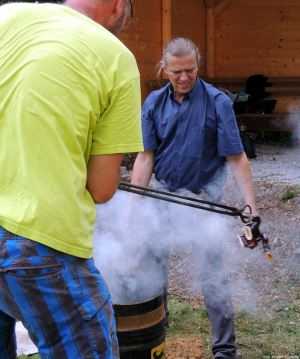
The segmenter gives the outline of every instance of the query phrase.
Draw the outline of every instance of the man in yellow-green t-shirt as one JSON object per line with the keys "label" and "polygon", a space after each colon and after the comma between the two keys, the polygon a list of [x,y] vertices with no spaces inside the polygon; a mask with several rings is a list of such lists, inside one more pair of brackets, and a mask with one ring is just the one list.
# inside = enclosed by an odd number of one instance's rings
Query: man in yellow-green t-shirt
{"label": "man in yellow-green t-shirt", "polygon": [[124,153],[143,151],[140,127],[140,97],[139,74],[133,54],[113,35],[122,29],[130,13],[131,0],[67,0],[64,5],[11,3],[0,7],[0,201],[0,326],[7,329],[0,339],[0,359],[11,358],[15,349],[13,335],[15,319],[23,321],[43,358],[119,358],[110,296],[92,260],[92,238],[95,219],[95,203],[103,203],[112,197],[118,186],[120,165]]}

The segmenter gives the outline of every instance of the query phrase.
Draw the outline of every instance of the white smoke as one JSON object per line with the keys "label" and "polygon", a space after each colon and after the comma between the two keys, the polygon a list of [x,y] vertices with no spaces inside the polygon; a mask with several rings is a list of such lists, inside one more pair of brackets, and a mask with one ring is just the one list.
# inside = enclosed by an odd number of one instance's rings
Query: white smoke
{"label": "white smoke", "polygon": [[290,109],[290,114],[287,119],[288,125],[292,130],[293,132],[294,143],[298,145],[299,147],[300,143],[300,106],[296,111],[292,112]]}
{"label": "white smoke", "polygon": [[[234,278],[232,291],[246,294],[252,292],[240,269],[244,259],[240,254],[245,250],[240,247],[237,238],[237,233],[232,227],[233,219],[225,215],[215,214],[210,212],[124,192],[119,190],[115,195],[112,200],[105,204],[97,206],[97,219],[94,238],[95,242],[95,248],[94,257],[96,265],[100,270],[108,285],[114,304],[135,303],[150,299],[161,293],[164,282],[164,271],[160,264],[167,265],[168,254],[173,250],[181,252],[191,249],[194,255],[194,261],[190,260],[189,267],[185,269],[193,273],[192,280],[187,286],[191,293],[201,292],[204,287],[217,287],[217,294],[220,298],[224,295],[223,291],[224,273],[228,271],[230,276]],[[214,256],[222,252],[224,260],[224,267],[219,271],[214,268],[217,262]],[[202,255],[208,247],[211,254],[209,259]],[[252,294],[252,302],[250,306],[254,306],[255,298]],[[163,259],[161,264],[159,258]]]}

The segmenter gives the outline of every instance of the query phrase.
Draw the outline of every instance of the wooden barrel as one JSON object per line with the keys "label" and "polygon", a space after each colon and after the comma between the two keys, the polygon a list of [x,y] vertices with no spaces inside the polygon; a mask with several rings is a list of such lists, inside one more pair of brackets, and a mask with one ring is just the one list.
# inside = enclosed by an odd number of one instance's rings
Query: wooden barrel
{"label": "wooden barrel", "polygon": [[163,300],[163,295],[159,295],[144,302],[121,305],[118,304],[114,306],[117,324],[117,332],[120,350],[120,359],[165,359],[165,337],[166,333],[165,320],[165,312]]}

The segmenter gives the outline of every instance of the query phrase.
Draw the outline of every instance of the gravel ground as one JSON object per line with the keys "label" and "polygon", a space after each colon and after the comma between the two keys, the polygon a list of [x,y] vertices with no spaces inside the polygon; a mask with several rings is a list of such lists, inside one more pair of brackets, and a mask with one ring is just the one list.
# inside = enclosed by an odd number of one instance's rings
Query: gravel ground
{"label": "gravel ground", "polygon": [[[262,230],[268,236],[274,257],[273,261],[266,260],[259,248],[252,250],[241,248],[237,242],[232,244],[232,250],[229,254],[229,262],[234,263],[229,265],[230,278],[235,294],[234,298],[237,310],[246,306],[247,309],[259,310],[274,309],[274,305],[279,304],[286,300],[299,300],[300,246],[300,147],[285,146],[281,144],[263,144],[257,146],[257,158],[250,160],[253,175],[254,187],[258,206],[262,220]],[[171,263],[170,272],[170,293],[183,299],[187,299],[201,306],[203,302],[201,294],[195,295],[188,284],[192,274],[189,266],[191,253],[188,249],[185,253],[174,253]],[[226,204],[232,205],[238,208],[242,208],[242,201],[232,177],[230,177],[225,192],[224,200]],[[298,188],[298,194],[285,202],[282,198],[287,191],[294,188]],[[238,220],[232,222],[232,231],[238,235],[243,224]],[[287,289],[285,284],[291,280],[295,285]],[[253,303],[249,302],[249,295],[254,296]],[[284,285],[285,290],[281,292]]]}
{"label": "gravel ground", "polygon": [[252,160],[251,163],[254,181],[259,181],[264,180],[272,183],[276,183],[280,182],[293,185],[300,185],[300,147],[293,147],[276,144],[257,145],[257,158]]}
{"label": "gravel ground", "polygon": [[[288,305],[300,305],[300,172],[300,145],[299,148],[274,144],[257,145],[257,158],[251,160],[254,184],[258,207],[261,215],[263,232],[268,235],[274,258],[271,262],[265,259],[260,248],[252,250],[240,247],[237,240],[232,239],[232,248],[227,254],[229,265],[229,282],[232,288],[233,300],[236,312],[244,309],[258,314],[263,313],[271,318],[275,311]],[[190,285],[193,276],[191,271],[192,249],[184,252],[174,253],[171,260],[169,275],[169,293],[181,300],[185,300],[197,307],[204,307],[202,294],[194,292]],[[201,349],[203,343],[196,342],[195,338],[180,337],[167,337],[167,359],[208,359]],[[238,208],[242,208],[242,202],[232,178],[230,178],[225,192],[225,202]],[[295,186],[298,190],[298,195],[284,202],[282,197]],[[233,233],[239,233],[242,223],[238,220],[231,224]]]}

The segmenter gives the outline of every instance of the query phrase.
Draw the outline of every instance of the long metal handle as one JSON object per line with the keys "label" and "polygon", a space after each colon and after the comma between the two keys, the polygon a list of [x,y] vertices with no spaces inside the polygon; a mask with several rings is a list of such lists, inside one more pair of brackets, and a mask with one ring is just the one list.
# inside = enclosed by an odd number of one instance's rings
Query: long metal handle
{"label": "long metal handle", "polygon": [[[190,197],[168,192],[157,190],[146,187],[134,185],[126,182],[120,182],[119,189],[125,191],[157,199],[179,204],[203,210],[212,212],[236,217],[240,217],[244,223],[248,223],[251,218],[251,207],[247,205],[241,209],[212,202],[204,200],[197,198]],[[251,247],[247,244],[245,246],[245,241],[242,236],[238,236],[242,242],[244,247],[253,248],[261,241],[265,255],[269,259],[273,258],[270,247],[268,243],[268,238],[262,235],[260,238],[255,240],[255,246]],[[247,210],[250,213],[246,213]]]}
{"label": "long metal handle", "polygon": [[245,209],[246,208],[240,209],[240,210],[234,207],[208,201],[197,198],[190,197],[168,192],[154,189],[146,187],[134,185],[126,182],[120,182],[119,189],[125,191],[153,198],[187,206],[211,212],[232,216],[239,217],[244,221],[248,215],[243,214]]}

